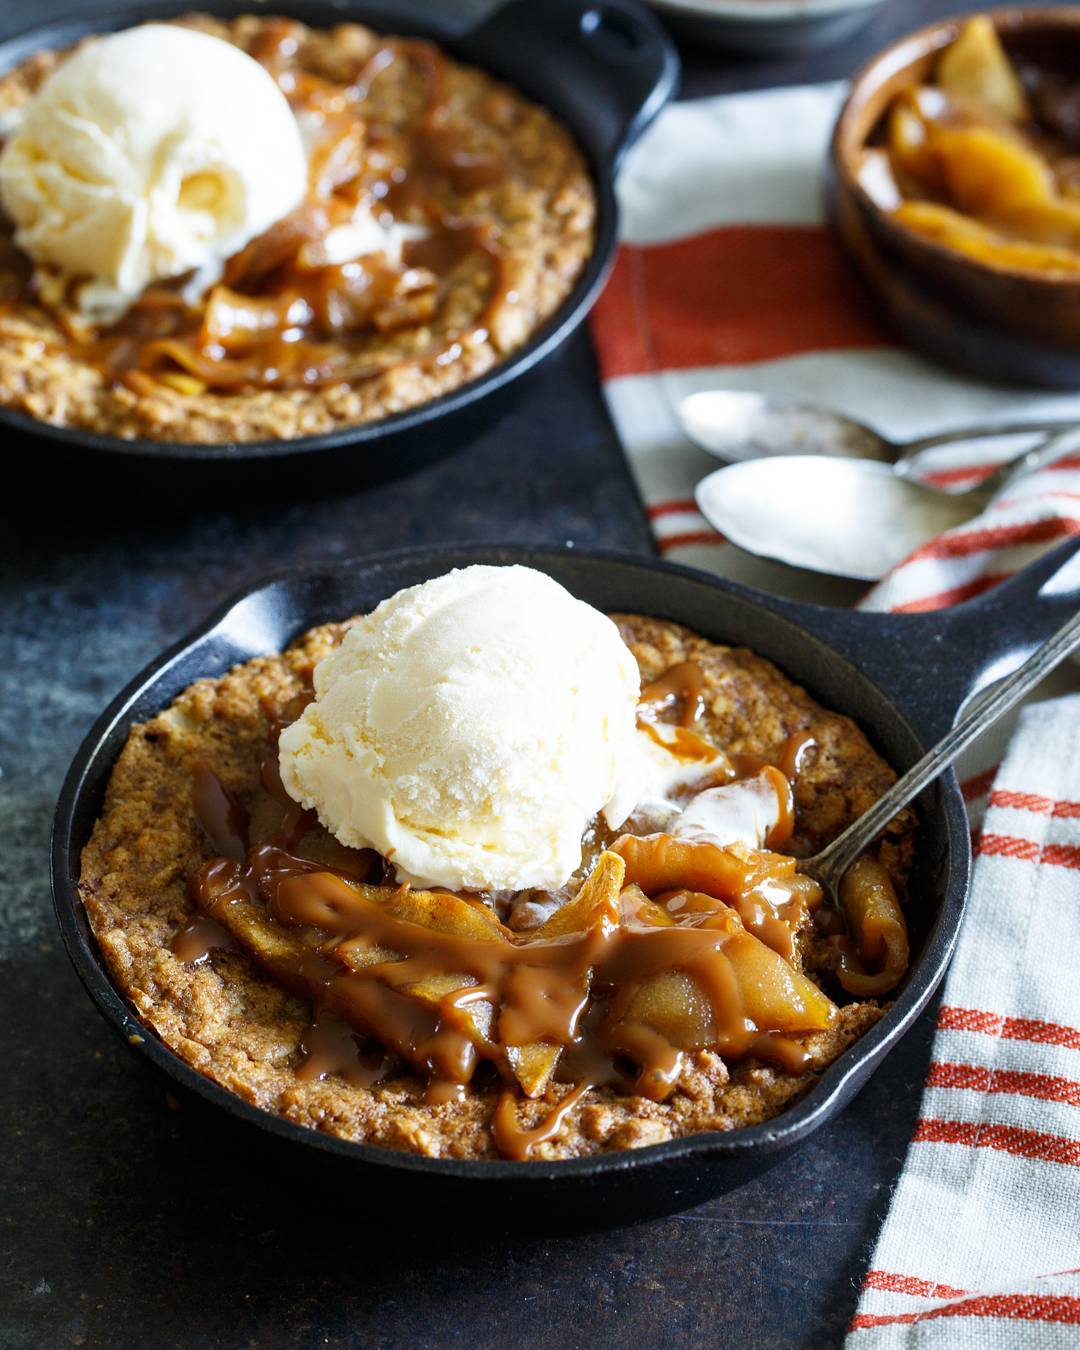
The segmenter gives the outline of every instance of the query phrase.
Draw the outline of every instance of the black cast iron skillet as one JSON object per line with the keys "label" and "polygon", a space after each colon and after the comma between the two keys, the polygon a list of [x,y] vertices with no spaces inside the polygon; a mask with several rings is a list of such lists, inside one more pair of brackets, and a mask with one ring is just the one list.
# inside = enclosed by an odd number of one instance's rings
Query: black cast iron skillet
{"label": "black cast iron skillet", "polygon": [[547,106],[570,128],[589,160],[598,199],[595,248],[567,299],[526,345],[481,377],[433,401],[373,423],[299,439],[208,445],[129,440],[52,426],[12,410],[0,408],[0,428],[20,446],[101,488],[107,481],[120,483],[129,496],[142,488],[204,499],[208,491],[298,490],[309,484],[318,458],[317,481],[356,485],[397,476],[451,453],[498,419],[540,364],[562,346],[583,321],[606,279],[617,242],[617,211],[612,179],[622,156],[671,95],[678,80],[678,57],[658,21],[633,0],[511,0],[469,31],[456,32],[440,5],[404,0],[282,0],[139,0],[120,9],[58,21],[0,42],[0,71],[7,70],[38,50],[63,48],[89,33],[100,33],[196,10],[227,18],[261,9],[294,17],[314,27],[331,27],[346,20],[368,24],[377,31],[432,38],[457,59],[480,66]]}
{"label": "black cast iron skillet", "polygon": [[630,610],[678,621],[714,640],[745,645],[771,659],[827,706],[852,715],[895,768],[905,769],[950,727],[959,708],[976,689],[1005,675],[1077,608],[1079,584],[1070,592],[1048,583],[1079,544],[1072,541],[980,599],[937,614],[902,616],[853,613],[768,597],[695,571],[643,558],[577,551],[465,548],[413,551],[297,569],[249,587],[139,675],[95,723],[68,773],[57,808],[52,851],[52,880],[56,912],[68,953],[90,996],[110,1024],[177,1087],[294,1146],[332,1159],[342,1178],[372,1195],[381,1183],[398,1198],[419,1199],[426,1214],[443,1205],[457,1216],[496,1216],[509,1224],[611,1225],[667,1213],[702,1202],[774,1164],[844,1106],[925,1006],[947,967],[963,912],[971,862],[968,821],[955,776],[951,771],[926,790],[918,804],[921,825],[918,868],[913,879],[915,947],[911,969],[889,1013],[831,1066],[806,1096],[779,1118],[745,1130],[698,1135],[632,1151],[558,1163],[468,1162],[419,1158],[328,1137],[254,1108],[189,1068],[144,1027],[111,982],[77,894],[81,852],[100,810],[109,773],[133,723],[155,715],[191,682],[283,646],[309,627],[369,609],[396,590],[471,563],[522,563],[546,571],[579,597],[603,610]]}

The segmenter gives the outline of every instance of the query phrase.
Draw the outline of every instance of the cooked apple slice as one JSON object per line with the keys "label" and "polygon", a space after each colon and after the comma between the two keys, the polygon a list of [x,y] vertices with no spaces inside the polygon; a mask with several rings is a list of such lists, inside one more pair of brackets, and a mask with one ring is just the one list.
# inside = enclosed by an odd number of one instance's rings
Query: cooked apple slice
{"label": "cooked apple slice", "polygon": [[1030,108],[1022,86],[1002,45],[992,20],[986,15],[977,15],[967,20],[955,41],[944,51],[937,63],[936,78],[939,86],[954,97],[969,99],[1015,121],[1024,121],[1030,117]]}
{"label": "cooked apple slice", "polygon": [[656,927],[671,926],[675,921],[668,910],[647,896],[639,885],[631,884],[623,888],[619,898],[620,917],[623,924],[637,924]]}
{"label": "cooked apple slice", "polygon": [[[520,946],[526,962],[529,947],[595,931],[614,928],[619,922],[619,905],[625,866],[621,858],[611,852],[603,852],[577,896],[554,914],[538,929],[528,935],[528,941]],[[502,1010],[499,1023],[500,1036],[504,1043],[507,1063],[527,1096],[536,1096],[543,1092],[549,1082],[564,1048],[563,1040],[540,1040],[529,1043],[516,1043],[513,1006]],[[579,996],[582,1006],[589,987],[591,968],[583,964],[571,997]],[[553,1005],[552,1012],[556,1036],[565,1015],[565,1009]],[[567,1020],[566,1033],[571,1030]]]}
{"label": "cooked apple slice", "polygon": [[931,144],[930,130],[922,113],[917,89],[898,95],[888,116],[886,139],[891,168],[902,191],[939,192],[945,187],[939,163]]}
{"label": "cooked apple slice", "polygon": [[575,898],[555,912],[539,928],[528,934],[528,942],[541,942],[578,933],[584,933],[602,923],[617,924],[619,917],[618,899],[623,886],[626,869],[624,858],[615,851],[604,851],[601,855]]}
{"label": "cooked apple slice", "polygon": [[985,264],[1013,270],[1074,274],[1080,271],[1080,252],[1044,244],[1034,244],[1008,238],[987,226],[953,209],[935,203],[910,201],[902,204],[894,213],[895,218],[908,228]]}
{"label": "cooked apple slice", "polygon": [[1064,248],[1080,254],[1080,203],[1074,197],[1022,207],[1011,208],[998,214],[991,223],[998,231],[1018,241],[1023,241],[1033,246],[1040,245],[1053,249]]}
{"label": "cooked apple slice", "polygon": [[395,888],[355,886],[357,892],[381,905],[396,918],[433,930],[481,941],[510,941],[510,931],[501,924],[492,911],[479,901],[473,902],[451,893],[415,890],[405,887]]}
{"label": "cooked apple slice", "polygon": [[[355,970],[367,969],[399,993],[428,1005],[434,1012],[466,1034],[481,1052],[492,1058],[496,1049],[492,1036],[496,1010],[489,999],[455,1003],[455,997],[480,983],[476,975],[468,971],[425,971],[419,966],[411,978],[409,955],[369,941],[363,936],[347,939],[335,949],[334,956]],[[474,942],[510,944],[508,932],[486,908],[451,894],[398,888],[351,886],[355,894],[395,920],[427,930]],[[452,948],[447,958],[453,960]]]}
{"label": "cooked apple slice", "polygon": [[659,934],[652,971],[616,995],[610,1013],[598,1035],[611,1053],[622,1053],[644,1066],[634,1090],[659,1101],[670,1091],[678,1071],[679,1052],[709,1048],[735,1057],[754,1052],[768,1033],[802,1034],[827,1028],[838,1014],[834,1005],[811,980],[745,930],[736,911],[705,896],[716,909],[700,924],[670,927]]}
{"label": "cooked apple slice", "polygon": [[619,1019],[620,1025],[637,1024],[660,1036],[670,1044],[681,1050],[699,1049],[713,1044],[717,1039],[712,1006],[694,977],[681,971],[668,971],[656,974],[640,985],[629,997]]}
{"label": "cooked apple slice", "polygon": [[907,969],[909,958],[909,943],[906,922],[889,875],[878,861],[865,856],[855,861],[840,885],[840,900],[859,954],[846,953],[837,971],[837,977],[845,990],[861,997],[879,996],[894,989]]}
{"label": "cooked apple slice", "polygon": [[762,1032],[798,1033],[821,1030],[831,1025],[837,1011],[835,1006],[816,984],[770,948],[744,930],[734,933],[724,949],[737,985],[745,1016]]}
{"label": "cooked apple slice", "polygon": [[536,1097],[543,1093],[551,1079],[563,1050],[564,1046],[543,1042],[537,1042],[529,1045],[506,1047],[506,1058],[510,1068],[526,1097]]}
{"label": "cooked apple slice", "polygon": [[1015,134],[987,126],[934,126],[932,133],[932,144],[938,158],[948,197],[959,210],[980,217],[1051,201],[1056,197],[1056,182],[1049,162]]}
{"label": "cooked apple slice", "polygon": [[200,897],[200,908],[224,927],[245,951],[292,993],[305,996],[310,992],[310,983],[302,972],[303,961],[317,958],[317,954],[294,933],[271,920],[264,906],[250,898],[246,891],[237,886],[227,888],[211,900]]}
{"label": "cooked apple slice", "polygon": [[642,837],[623,834],[611,848],[625,860],[627,882],[639,885],[646,894],[654,897],[665,892],[683,890],[706,893],[728,903],[767,878],[782,878],[794,875],[797,866],[793,858],[763,850],[750,850],[739,844],[721,846],[706,841],[681,839],[664,833]]}

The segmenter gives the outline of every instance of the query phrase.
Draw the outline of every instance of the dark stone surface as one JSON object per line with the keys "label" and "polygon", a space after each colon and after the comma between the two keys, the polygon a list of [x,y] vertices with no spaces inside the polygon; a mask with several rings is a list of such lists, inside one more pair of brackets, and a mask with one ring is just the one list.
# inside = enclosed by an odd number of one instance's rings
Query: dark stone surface
{"label": "dark stone surface", "polygon": [[[853,1309],[857,1283],[912,1128],[928,1055],[930,1016],[919,1025],[851,1107],[782,1169],[687,1215],[618,1232],[556,1239],[426,1230],[422,1212],[394,1219],[383,1200],[317,1183],[225,1134],[214,1119],[170,1108],[160,1085],[111,1037],[80,989],[54,934],[46,880],[51,807],[68,761],[95,715],[136,670],[243,581],[294,562],[436,541],[574,541],[648,551],[650,535],[600,402],[589,344],[583,336],[547,372],[512,416],[452,459],[407,481],[348,496],[278,507],[219,502],[202,511],[131,518],[116,497],[65,496],[62,482],[39,482],[21,492],[9,488],[0,507],[8,563],[2,581],[0,800],[6,850],[0,906],[0,1010],[5,1066],[0,1346],[276,1346],[449,1344],[543,1346],[639,1343],[816,1347],[837,1344]],[[689,48],[686,90],[695,93],[839,75],[891,36],[950,6],[923,0],[889,5],[855,43],[804,64],[755,64]],[[15,29],[58,7],[6,0],[0,24]],[[8,445],[8,465],[20,462],[20,446]]]}

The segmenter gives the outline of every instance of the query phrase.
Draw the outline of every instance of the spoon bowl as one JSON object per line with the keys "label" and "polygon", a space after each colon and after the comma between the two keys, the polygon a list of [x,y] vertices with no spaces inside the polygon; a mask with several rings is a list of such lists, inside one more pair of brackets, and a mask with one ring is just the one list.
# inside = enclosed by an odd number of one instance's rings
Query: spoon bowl
{"label": "spoon bowl", "polygon": [[803,454],[851,457],[893,463],[901,449],[864,424],[839,413],[809,405],[778,401],[754,392],[734,390],[709,390],[688,395],[679,402],[676,413],[680,426],[689,439],[711,453],[726,460],[739,461],[766,456]]}
{"label": "spoon bowl", "polygon": [[878,461],[819,455],[769,456],[730,465],[707,475],[694,490],[698,508],[709,523],[730,541],[749,552],[812,571],[867,581],[877,580],[925,542],[973,517],[981,508],[983,498],[945,493],[897,473],[891,465]]}

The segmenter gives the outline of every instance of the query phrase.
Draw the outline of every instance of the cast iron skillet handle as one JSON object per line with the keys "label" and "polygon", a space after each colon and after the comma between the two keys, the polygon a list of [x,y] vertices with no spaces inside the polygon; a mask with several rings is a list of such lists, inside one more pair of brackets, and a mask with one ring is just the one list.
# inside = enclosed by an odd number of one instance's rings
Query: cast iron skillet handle
{"label": "cast iron skillet handle", "polygon": [[[525,91],[565,112],[601,165],[615,169],[622,156],[672,94],[678,82],[679,62],[673,45],[657,19],[635,0],[508,0],[464,38],[468,56],[482,63],[489,50],[493,66],[509,72]],[[538,68],[543,67],[543,87],[536,83]]]}
{"label": "cast iron skillet handle", "polygon": [[931,613],[906,615],[832,611],[829,622],[819,626],[829,641],[886,692],[907,716],[926,744],[934,744],[951,729],[961,708],[973,694],[1013,672],[1080,607],[1080,539],[1072,539],[1054,548],[982,597]]}

